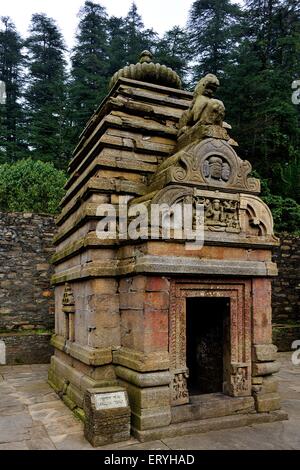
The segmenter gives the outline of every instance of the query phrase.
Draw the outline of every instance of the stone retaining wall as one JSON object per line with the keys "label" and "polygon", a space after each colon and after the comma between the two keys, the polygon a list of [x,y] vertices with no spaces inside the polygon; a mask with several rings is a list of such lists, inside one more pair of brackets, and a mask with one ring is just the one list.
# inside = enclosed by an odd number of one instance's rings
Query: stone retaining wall
{"label": "stone retaining wall", "polygon": [[0,341],[2,341],[0,362],[13,363],[35,363],[48,362],[52,353],[52,348],[49,344],[49,336],[54,326],[54,312],[53,291],[50,285],[50,278],[52,274],[52,268],[48,262],[53,253],[52,240],[55,229],[54,218],[49,215],[24,213],[6,213],[0,212]]}
{"label": "stone retaining wall", "polygon": [[295,340],[300,340],[300,237],[284,233],[280,235],[281,243],[280,247],[276,248],[274,253],[273,260],[277,263],[279,271],[279,275],[273,282],[272,298],[273,320],[273,341],[278,347],[280,351],[287,351],[291,349],[292,342]]}

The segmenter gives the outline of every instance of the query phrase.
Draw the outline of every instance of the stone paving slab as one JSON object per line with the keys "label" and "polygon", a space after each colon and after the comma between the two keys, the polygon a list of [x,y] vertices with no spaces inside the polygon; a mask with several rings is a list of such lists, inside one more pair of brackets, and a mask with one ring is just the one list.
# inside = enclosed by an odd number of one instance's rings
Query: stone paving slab
{"label": "stone paving slab", "polygon": [[[83,425],[62,402],[47,383],[47,375],[48,365],[18,365],[16,366],[0,366],[0,450],[93,450],[92,446],[83,438]],[[289,413],[289,420],[287,421],[256,425],[240,428],[223,430],[164,439],[140,444],[136,439],[132,438],[128,441],[102,447],[103,450],[189,450],[246,449],[258,450],[293,449],[300,450],[300,366],[294,366],[291,362],[291,353],[283,353],[279,355],[282,368],[278,375],[283,409]]]}

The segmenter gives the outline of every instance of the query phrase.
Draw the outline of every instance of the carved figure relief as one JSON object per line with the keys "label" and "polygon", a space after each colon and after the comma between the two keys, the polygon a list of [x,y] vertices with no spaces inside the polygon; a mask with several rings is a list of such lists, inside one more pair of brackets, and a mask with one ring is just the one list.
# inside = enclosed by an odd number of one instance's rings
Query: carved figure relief
{"label": "carved figure relief", "polygon": [[249,387],[248,368],[247,366],[241,365],[237,365],[237,366],[233,368],[235,372],[231,374],[231,382],[232,392],[234,396],[235,396],[247,391]]}
{"label": "carved figure relief", "polygon": [[189,400],[189,395],[187,385],[188,372],[186,369],[185,371],[181,371],[177,373],[175,372],[171,389],[172,391],[172,403],[178,405],[187,403]]}
{"label": "carved figure relief", "polygon": [[229,180],[231,173],[231,168],[228,162],[219,156],[211,156],[205,160],[203,164],[203,173],[205,177],[209,180],[215,180],[227,182]]}
{"label": "carved figure relief", "polygon": [[75,306],[75,301],[72,289],[69,283],[65,283],[65,288],[63,296],[62,305],[62,310],[65,315],[65,337],[67,340],[74,341],[75,339],[75,324],[74,320]]}
{"label": "carved figure relief", "polygon": [[[269,237],[276,241],[273,230],[273,218],[270,210],[264,202],[256,196],[248,194],[237,195],[233,193],[231,194],[219,191],[214,193],[207,190],[196,189],[189,186],[171,185],[157,192],[151,201],[152,204],[166,204],[170,206],[177,204],[204,204],[204,222],[205,230],[214,231],[222,231],[232,233],[238,233],[242,232],[248,235]],[[194,216],[196,218],[196,209]]]}
{"label": "carved figure relief", "polygon": [[239,221],[239,205],[237,200],[225,200],[197,197],[196,198],[196,203],[204,205],[204,220],[205,226],[208,230],[217,231],[225,231],[233,233],[239,233],[241,229]]}

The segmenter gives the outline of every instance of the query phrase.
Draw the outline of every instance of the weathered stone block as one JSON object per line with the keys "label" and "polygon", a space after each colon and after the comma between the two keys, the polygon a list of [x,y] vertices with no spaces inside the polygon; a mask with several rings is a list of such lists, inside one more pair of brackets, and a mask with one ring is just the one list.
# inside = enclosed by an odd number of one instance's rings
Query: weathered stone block
{"label": "weathered stone block", "polygon": [[127,440],[130,436],[130,409],[128,405],[128,399],[125,390],[120,387],[112,387],[110,388],[104,388],[87,390],[84,399],[84,411],[85,415],[84,432],[86,439],[95,447],[116,442]]}
{"label": "weathered stone block", "polygon": [[253,341],[255,345],[264,344],[272,344],[272,321],[271,298],[271,282],[269,279],[257,278],[252,280],[253,288]]}
{"label": "weathered stone block", "polygon": [[170,402],[170,396],[169,387],[165,386],[156,387],[140,388],[126,382],[126,388],[128,392],[129,400],[132,411],[138,412],[142,409],[155,408],[160,407],[169,406]]}
{"label": "weathered stone block", "polygon": [[254,394],[254,396],[257,412],[261,413],[273,411],[281,409],[280,408],[280,396],[276,393],[271,393],[263,395],[258,394]]}
{"label": "weathered stone block", "polygon": [[262,385],[263,381],[263,377],[252,377],[252,384],[255,385]]}
{"label": "weathered stone block", "polygon": [[127,348],[123,347],[114,351],[113,352],[113,363],[127,367],[140,372],[150,372],[157,371],[168,370],[170,365],[169,358],[169,354],[167,351],[161,352],[153,352],[145,354],[141,351],[137,351]]}
{"label": "weathered stone block", "polygon": [[150,409],[145,410],[145,409],[140,410],[140,412],[132,412],[132,424],[134,428],[141,430],[151,429],[169,425],[171,422],[171,415],[170,406],[162,407]]}
{"label": "weathered stone block", "polygon": [[258,395],[262,395],[270,393],[274,393],[277,392],[278,388],[278,382],[276,378],[272,376],[265,376],[263,379],[262,384],[257,384],[252,386],[252,390]]}
{"label": "weathered stone block", "polygon": [[145,295],[145,313],[149,310],[156,310],[167,309],[169,305],[169,294],[166,292],[147,292]]}
{"label": "weathered stone block", "polygon": [[252,372],[253,376],[262,376],[274,374],[280,370],[280,363],[276,362],[267,362],[263,363],[254,363],[253,365]]}
{"label": "weathered stone block", "polygon": [[160,292],[164,291],[168,292],[170,287],[170,281],[165,277],[152,277],[152,276],[146,278],[146,292],[152,292],[150,291]]}
{"label": "weathered stone block", "polygon": [[146,332],[144,336],[143,350],[147,353],[151,352],[168,351],[169,339],[167,330],[163,331],[155,330],[150,332]]}
{"label": "weathered stone block", "polygon": [[267,344],[265,345],[254,345],[253,348],[253,353],[252,355],[253,361],[258,362],[262,362],[275,361],[276,358],[277,348],[275,345],[271,344]]}
{"label": "weathered stone block", "polygon": [[144,293],[136,292],[138,293],[120,293],[120,308],[123,309],[127,309],[138,310],[143,309],[145,298]]}
{"label": "weathered stone block", "polygon": [[163,385],[168,385],[171,381],[171,375],[168,371],[147,373],[140,373],[127,368],[120,366],[116,366],[116,375],[127,382],[142,388],[147,387],[153,387]]}

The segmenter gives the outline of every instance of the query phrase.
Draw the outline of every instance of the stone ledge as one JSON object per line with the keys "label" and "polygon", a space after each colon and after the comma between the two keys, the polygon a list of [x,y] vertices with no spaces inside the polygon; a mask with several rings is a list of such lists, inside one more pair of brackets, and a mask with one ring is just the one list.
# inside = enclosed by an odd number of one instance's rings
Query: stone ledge
{"label": "stone ledge", "polygon": [[222,276],[223,275],[255,277],[261,276],[265,277],[270,276],[276,276],[277,274],[276,264],[271,262],[250,261],[220,260],[215,260],[184,257],[166,256],[163,259],[158,256],[145,255],[137,259],[135,265],[135,271],[138,273],[177,274],[205,274]]}
{"label": "stone ledge", "polygon": [[55,348],[60,350],[68,354],[74,358],[77,359],[85,364],[93,366],[98,366],[112,363],[112,353],[111,348],[107,348],[99,349],[81,345],[77,343],[72,343],[66,340],[62,336],[58,335],[53,335],[51,339],[51,343]]}
{"label": "stone ledge", "polygon": [[254,345],[253,348],[253,361],[258,362],[262,362],[275,361],[276,358],[277,348],[275,345],[271,344],[266,344],[264,345]]}
{"label": "stone ledge", "polygon": [[216,430],[235,428],[247,426],[255,424],[266,423],[287,420],[288,416],[286,412],[282,411],[274,411],[269,413],[253,413],[235,416],[229,416],[217,418],[213,418],[189,422],[172,424],[168,426],[150,430],[140,431],[135,428],[132,428],[133,435],[142,442],[145,442],[165,438],[181,436],[198,433],[203,433]]}
{"label": "stone ledge", "polygon": [[259,363],[254,363],[252,367],[252,374],[254,377],[257,376],[264,376],[271,375],[278,372],[280,369],[280,363],[278,362],[263,362]]}
{"label": "stone ledge", "polygon": [[76,267],[63,271],[52,277],[52,285],[59,284],[80,279],[121,276],[129,274],[153,274],[170,275],[174,274],[187,275],[202,275],[256,277],[269,277],[277,275],[276,264],[270,262],[250,261],[236,261],[201,259],[193,257],[188,257],[164,256],[166,257],[146,255],[136,258],[132,257],[123,261],[113,260],[106,260],[103,262],[92,262],[80,267]]}
{"label": "stone ledge", "polygon": [[222,393],[213,393],[211,394],[205,394],[197,396],[191,396],[189,404],[172,407],[171,411],[172,413],[172,424],[196,420],[200,420],[240,414],[247,414],[255,411],[254,403],[254,399],[252,396],[244,397],[232,397],[225,395]]}
{"label": "stone ledge", "polygon": [[169,385],[171,381],[171,375],[168,371],[149,373],[140,373],[126,367],[121,366],[117,366],[115,369],[116,375],[123,380],[137,386],[142,388],[159,386],[164,385]]}
{"label": "stone ledge", "polygon": [[120,348],[120,349],[113,351],[113,363],[132,369],[139,372],[146,372],[165,371],[169,369],[169,354],[166,352],[160,352],[146,353],[135,351],[125,348]]}

